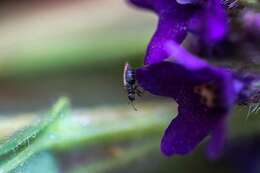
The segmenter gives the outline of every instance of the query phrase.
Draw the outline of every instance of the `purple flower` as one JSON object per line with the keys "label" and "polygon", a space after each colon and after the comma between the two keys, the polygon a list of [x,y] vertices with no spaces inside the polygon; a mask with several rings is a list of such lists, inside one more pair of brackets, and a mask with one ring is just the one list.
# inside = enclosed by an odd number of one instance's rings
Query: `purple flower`
{"label": "purple flower", "polygon": [[227,25],[228,23],[226,13],[222,5],[220,0],[208,0],[208,3],[205,4],[203,8],[196,13],[191,20],[190,23],[189,27],[192,32],[197,33],[200,37],[200,39],[205,43],[203,44],[208,44],[213,45],[224,38],[225,34],[226,34],[228,29]]}
{"label": "purple flower", "polygon": [[242,17],[243,25],[249,30],[255,30],[259,35],[260,29],[260,12],[255,12],[251,10],[245,10],[242,14],[241,19]]}
{"label": "purple flower", "polygon": [[206,44],[202,42],[198,39],[192,39],[188,42],[186,42],[185,46],[194,53],[201,57],[213,60],[220,60],[231,66],[237,66],[238,60],[240,65],[248,64],[260,64],[260,60],[259,56],[260,52],[260,13],[254,11],[250,9],[244,9],[240,11],[239,16],[237,13],[237,17],[233,18],[230,23],[230,27],[229,34],[222,40],[218,42],[214,45],[207,43]]}
{"label": "purple flower", "polygon": [[154,34],[148,46],[146,55],[145,60],[145,64],[150,64],[159,62],[167,57],[164,50],[165,41],[172,40],[180,44],[184,40],[189,30],[194,33],[198,34],[202,40],[208,44],[213,44],[223,38],[227,31],[227,20],[225,12],[219,0],[208,0],[206,1],[196,0],[134,0],[128,0],[131,2],[136,5],[136,6],[154,11],[159,16],[159,20],[156,32]]}
{"label": "purple flower", "polygon": [[189,153],[194,150],[197,145],[206,137],[211,133],[211,140],[208,147],[208,155],[212,158],[216,157],[223,145],[225,140],[226,125],[229,114],[237,98],[238,92],[243,88],[243,84],[236,79],[231,71],[223,68],[219,68],[212,66],[205,61],[198,58],[189,53],[175,42],[168,42],[165,47],[165,50],[168,58],[158,63],[151,64],[141,67],[136,70],[136,77],[139,84],[142,88],[155,95],[169,97],[173,98],[178,104],[178,115],[174,118],[165,132],[161,142],[161,151],[168,156],[176,154],[184,155]]}

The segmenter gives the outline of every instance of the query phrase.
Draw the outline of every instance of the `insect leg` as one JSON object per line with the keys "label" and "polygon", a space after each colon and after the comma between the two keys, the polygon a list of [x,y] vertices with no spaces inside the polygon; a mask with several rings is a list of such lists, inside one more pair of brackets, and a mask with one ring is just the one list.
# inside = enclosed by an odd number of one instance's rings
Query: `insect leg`
{"label": "insect leg", "polygon": [[144,92],[143,88],[142,90],[137,84],[134,88],[136,94],[140,97],[142,97],[142,96]]}
{"label": "insect leg", "polygon": [[128,104],[132,104],[131,105],[135,111],[138,111],[133,102],[134,101],[129,101]]}

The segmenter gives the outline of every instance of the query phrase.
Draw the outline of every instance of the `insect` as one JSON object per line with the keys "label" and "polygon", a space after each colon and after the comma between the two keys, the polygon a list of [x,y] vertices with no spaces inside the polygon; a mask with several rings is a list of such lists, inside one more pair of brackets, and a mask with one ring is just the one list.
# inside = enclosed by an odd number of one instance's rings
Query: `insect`
{"label": "insect", "polygon": [[138,86],[136,82],[136,76],[135,71],[127,62],[124,67],[123,80],[123,84],[125,89],[127,90],[129,103],[131,103],[131,104],[135,110],[137,110],[133,104],[133,100],[134,102],[136,98],[136,93],[139,96],[141,96],[143,92],[144,91],[139,90]]}

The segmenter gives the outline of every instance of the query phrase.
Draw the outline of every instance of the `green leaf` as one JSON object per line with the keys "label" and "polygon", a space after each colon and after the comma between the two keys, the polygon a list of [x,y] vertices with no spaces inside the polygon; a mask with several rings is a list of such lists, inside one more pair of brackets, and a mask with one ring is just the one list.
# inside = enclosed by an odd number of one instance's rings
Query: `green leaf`
{"label": "green leaf", "polygon": [[[36,135],[35,139],[23,147],[19,147],[19,151],[13,153],[8,153],[9,158],[5,158],[0,165],[0,172],[8,172],[16,168],[23,163],[34,154],[47,149],[56,149],[60,150],[65,149],[65,150],[69,147],[75,147],[79,145],[95,144],[109,142],[114,142],[124,140],[136,139],[142,137],[159,137],[162,133],[163,130],[168,123],[171,117],[165,115],[169,115],[169,109],[161,105],[157,107],[153,104],[142,105],[142,111],[135,111],[128,107],[130,106],[106,107],[100,107],[96,109],[71,112],[74,116],[66,116],[53,122],[46,128]],[[61,118],[65,114],[67,106],[66,102],[61,101],[53,108],[51,115],[59,114]]]}
{"label": "green leaf", "polygon": [[61,98],[53,107],[46,116],[42,120],[37,122],[23,130],[21,130],[0,146],[0,152],[2,156],[0,167],[0,172],[7,172],[12,170],[22,163],[27,159],[37,152],[41,150],[45,146],[41,146],[41,134],[48,129],[48,128],[56,123],[58,119],[62,118],[66,114],[67,110],[68,112],[69,102],[67,98]]}
{"label": "green leaf", "polygon": [[10,172],[12,173],[59,173],[58,163],[56,159],[50,152],[45,151],[34,155],[27,160],[22,164],[21,164],[14,170]]}
{"label": "green leaf", "polygon": [[21,146],[24,144],[28,144],[38,136],[38,134],[54,122],[60,117],[64,115],[65,106],[68,104],[68,100],[65,98],[61,98],[53,107],[51,111],[50,111],[39,120],[39,119],[29,126],[19,131],[12,136],[6,141],[2,144],[0,146],[0,157],[8,153],[8,152],[15,151]]}

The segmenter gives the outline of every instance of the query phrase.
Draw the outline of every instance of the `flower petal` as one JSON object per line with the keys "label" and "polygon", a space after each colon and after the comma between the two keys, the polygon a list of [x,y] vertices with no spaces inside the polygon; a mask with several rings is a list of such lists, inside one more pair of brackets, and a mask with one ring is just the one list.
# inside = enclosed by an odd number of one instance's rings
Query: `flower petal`
{"label": "flower petal", "polygon": [[166,44],[165,49],[168,55],[167,57],[171,57],[170,58],[166,60],[171,61],[182,65],[190,69],[197,70],[195,69],[200,69],[204,68],[209,67],[209,64],[205,61],[201,59],[197,58],[197,57],[190,53],[184,48],[180,45],[173,41],[169,41],[164,44]]}
{"label": "flower petal", "polygon": [[159,14],[159,21],[156,32],[154,34],[148,46],[145,58],[145,64],[151,64],[159,62],[168,57],[164,50],[165,48],[165,44],[168,40],[172,40],[178,43],[179,44],[184,40],[187,34],[188,25],[191,14],[192,15],[193,11],[191,6],[178,4],[174,1],[176,3],[171,3],[167,9],[163,10],[164,11]]}
{"label": "flower petal", "polygon": [[[166,61],[162,61],[162,62],[155,64],[150,65],[139,68],[136,69],[136,78],[140,86],[153,94],[162,96],[171,97],[175,99],[181,105],[182,100],[186,100],[185,102],[189,103],[193,103],[192,97],[194,94],[192,88],[190,87],[200,83],[200,81],[196,80],[196,73],[190,73],[190,71],[182,66],[181,65]],[[190,96],[186,98],[186,96]]]}
{"label": "flower petal", "polygon": [[221,0],[209,0],[200,11],[199,9],[196,14],[192,17],[190,21],[189,30],[196,34],[198,34],[202,41],[207,44],[212,45],[219,41],[223,39],[227,33],[228,29],[228,20],[227,15],[224,8],[221,4]]}
{"label": "flower petal", "polygon": [[224,119],[220,120],[216,126],[211,133],[211,138],[208,144],[207,151],[207,155],[209,159],[217,159],[220,155],[221,152],[224,147],[226,141],[227,123],[226,118],[222,118]]}
{"label": "flower petal", "polygon": [[224,36],[225,36],[228,29],[227,16],[225,11],[221,4],[221,1],[219,0],[210,0],[207,7],[205,11],[206,14],[205,15],[207,19],[208,22],[206,28],[207,26],[206,30],[207,32],[203,35],[205,40],[207,40],[208,43],[212,42],[216,42],[222,40]]}
{"label": "flower petal", "polygon": [[140,86],[144,89],[155,95],[170,97],[174,98],[178,104],[193,107],[201,101],[199,95],[194,92],[195,87],[205,84],[212,83],[216,89],[218,88],[219,92],[217,93],[219,97],[219,108],[224,110],[228,110],[234,103],[236,97],[236,93],[234,87],[234,82],[233,78],[232,73],[221,69],[216,69],[209,65],[202,68],[195,68],[197,69],[190,68],[189,62],[187,60],[187,65],[184,64],[185,60],[181,63],[175,63],[175,61],[168,61],[168,59],[159,63],[148,65],[136,69],[136,78]]}
{"label": "flower petal", "polygon": [[187,154],[194,150],[195,147],[209,134],[212,129],[216,124],[216,119],[218,118],[214,115],[209,115],[209,112],[205,110],[192,111],[191,112],[189,108],[181,107],[180,105],[179,109],[179,113],[175,119],[171,122],[169,126],[166,130],[162,139],[161,144],[161,150],[165,155],[170,156],[175,154],[179,154],[182,155]]}
{"label": "flower petal", "polygon": [[150,64],[159,62],[167,57],[165,51],[164,53],[164,48],[165,42],[169,40],[173,40],[178,43],[181,43],[187,35],[187,31],[189,20],[193,14],[195,10],[193,6],[189,5],[180,4],[173,0],[128,0],[132,3],[139,7],[145,8],[153,11],[158,14],[159,20],[158,25],[156,30],[148,46],[145,58],[145,64]]}

